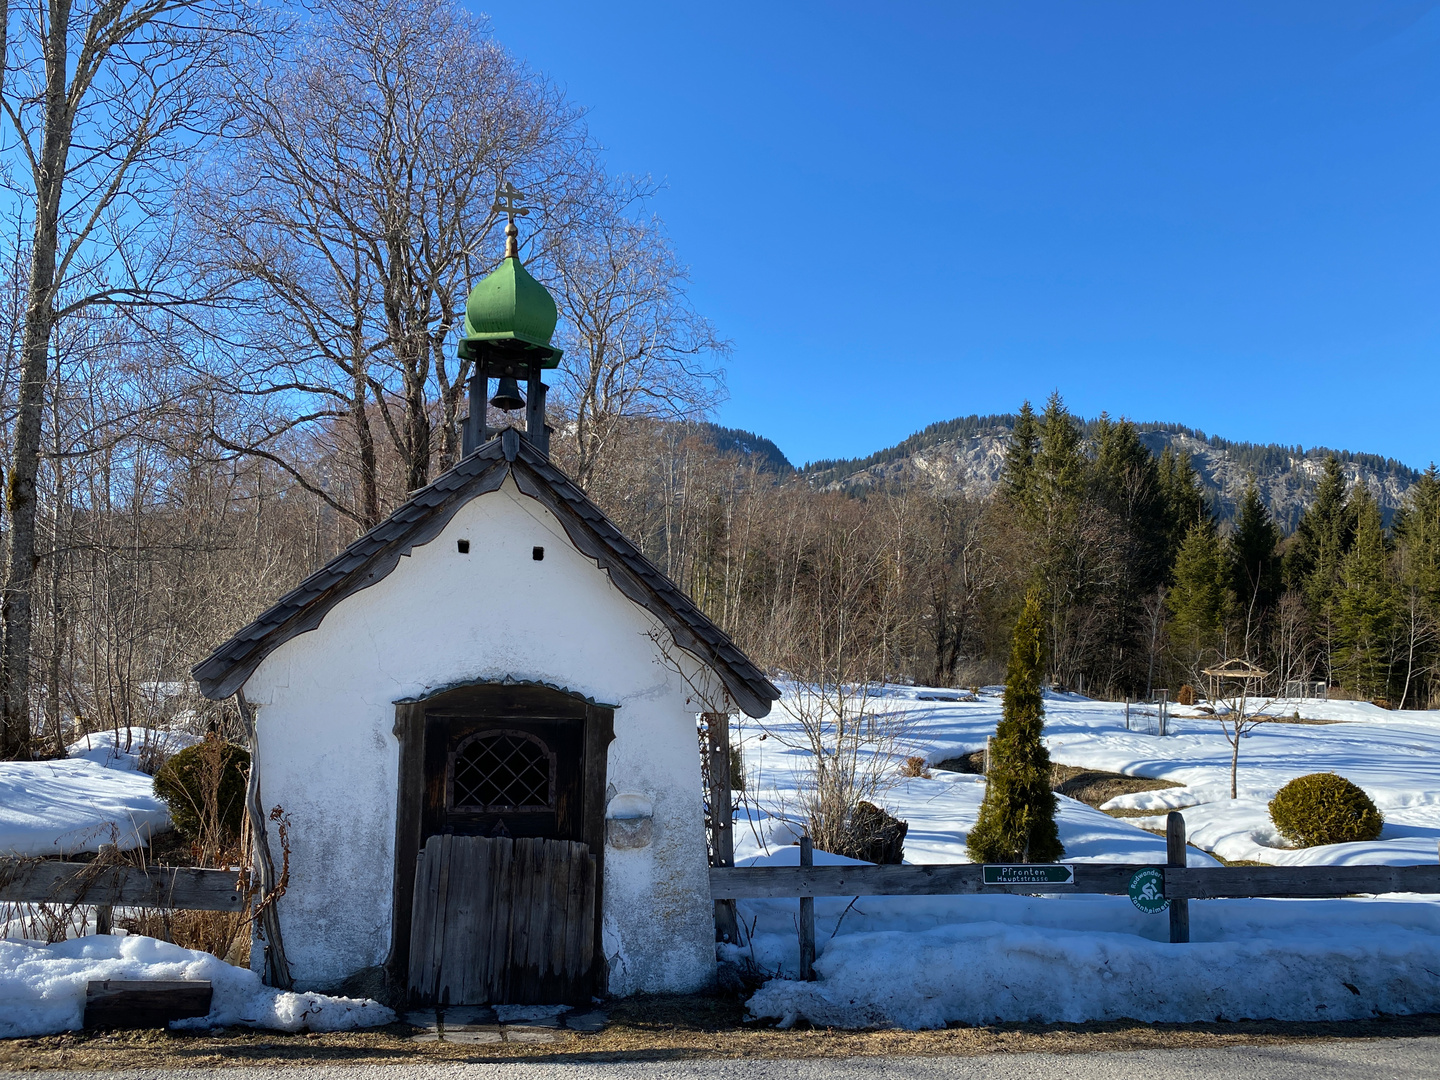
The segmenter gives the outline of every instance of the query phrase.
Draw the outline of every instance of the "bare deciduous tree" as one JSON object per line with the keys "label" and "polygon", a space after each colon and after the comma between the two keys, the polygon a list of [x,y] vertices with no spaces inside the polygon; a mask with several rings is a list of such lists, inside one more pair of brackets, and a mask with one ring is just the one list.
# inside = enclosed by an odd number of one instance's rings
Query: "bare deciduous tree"
{"label": "bare deciduous tree", "polygon": [[[579,110],[492,41],[486,23],[448,0],[323,0],[294,44],[276,52],[254,50],[231,95],[240,126],[230,155],[192,186],[189,206],[196,238],[208,238],[205,267],[213,276],[238,278],[247,303],[219,328],[234,350],[218,384],[225,391],[267,401],[244,440],[221,439],[230,451],[265,456],[362,529],[376,524],[383,511],[377,438],[386,439],[402,468],[399,496],[428,482],[435,450],[444,469],[459,457],[458,416],[469,365],[451,356],[468,288],[502,255],[492,240],[494,192],[503,176],[545,208],[542,231],[527,238],[540,257],[589,191],[595,163]],[[283,436],[302,428],[331,439],[341,424],[349,432],[336,454],[356,478],[350,500],[283,451]]]}
{"label": "bare deciduous tree", "polygon": [[30,233],[7,505],[10,511],[3,599],[3,723],[0,727],[0,756],[27,756],[30,737],[29,699],[38,505],[37,485],[53,332],[59,320],[101,304],[134,308],[185,300],[174,287],[164,236],[155,228],[177,168],[219,123],[213,90],[234,34],[251,25],[256,12],[238,0],[92,0],[32,0],[14,8],[19,33],[7,35],[9,80],[2,104],[15,136],[19,167],[7,174]]}
{"label": "bare deciduous tree", "polygon": [[729,349],[710,323],[691,307],[687,294],[688,278],[657,218],[645,216],[643,205],[654,189],[648,182],[629,179],[608,182],[596,197],[590,219],[574,231],[556,253],[562,333],[566,348],[557,399],[573,426],[571,473],[583,488],[590,483],[616,439],[621,424],[637,416],[673,420],[701,417],[724,398],[723,374],[713,363]]}

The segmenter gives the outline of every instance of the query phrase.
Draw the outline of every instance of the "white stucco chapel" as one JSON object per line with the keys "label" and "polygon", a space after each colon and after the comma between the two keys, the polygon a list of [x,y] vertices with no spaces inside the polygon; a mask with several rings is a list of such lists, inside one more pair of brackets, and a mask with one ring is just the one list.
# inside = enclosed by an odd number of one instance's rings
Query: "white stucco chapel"
{"label": "white stucco chapel", "polygon": [[[462,458],[196,666],[194,674],[208,698],[236,696],[254,731],[254,801],[283,818],[288,846],[288,885],[254,944],[253,964],[273,979],[278,958],[298,989],[362,988],[399,1004],[588,1003],[594,995],[697,991],[715,978],[715,937],[697,715],[716,706],[698,700],[696,687],[714,687],[726,707],[762,717],[780,695],[759,669],[550,462],[543,372],[558,365],[555,303],[519,259],[513,188],[496,205],[510,217],[505,258],[468,296],[460,357],[473,365]],[[486,426],[486,403],[524,421],[493,432]],[[272,861],[281,859],[274,823],[264,839]]]}

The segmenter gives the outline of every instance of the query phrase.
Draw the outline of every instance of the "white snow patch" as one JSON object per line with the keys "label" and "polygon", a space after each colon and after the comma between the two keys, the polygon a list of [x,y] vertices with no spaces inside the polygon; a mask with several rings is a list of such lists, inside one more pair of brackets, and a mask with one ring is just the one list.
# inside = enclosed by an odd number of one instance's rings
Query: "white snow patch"
{"label": "white snow patch", "polygon": [[105,980],[210,980],[214,993],[211,1011],[206,1017],[174,1022],[176,1028],[242,1026],[290,1031],[335,1031],[393,1023],[394,1012],[373,1000],[335,997],[309,992],[286,992],[263,986],[257,973],[230,965],[212,955],[140,935],[95,935],[52,944],[0,940],[0,1039],[47,1034],[82,1028],[87,982]]}
{"label": "white snow patch", "polygon": [[166,731],[141,727],[89,733],[67,747],[67,760],[85,759],[107,768],[139,772],[142,756],[166,758],[200,742],[197,737],[182,732]]}
{"label": "white snow patch", "polygon": [[54,856],[97,851],[102,844],[113,843],[124,851],[147,844],[152,835],[171,828],[167,806],[154,793],[152,776],[138,771],[141,751],[158,746],[170,754],[196,742],[192,736],[140,728],[90,734],[70,746],[68,758],[49,761],[0,763],[0,856]]}
{"label": "white snow patch", "polygon": [[[1334,923],[1297,913],[1302,921],[1292,929],[1273,925],[1260,935],[1230,933],[1226,939],[1175,945],[1130,933],[1017,925],[1011,920],[952,923],[920,931],[855,933],[833,939],[817,961],[818,983],[772,979],[748,1001],[751,1015],[846,1028],[897,1026],[914,1029],[1010,1021],[1071,1022],[1133,1018],[1162,1022],[1270,1018],[1286,1020],[1341,1020],[1433,1010],[1440,999],[1440,932],[1401,925],[1365,926],[1363,933],[1346,918]],[[1237,901],[1218,904],[1255,905],[1265,901]],[[1213,928],[1191,926],[1203,937]]]}

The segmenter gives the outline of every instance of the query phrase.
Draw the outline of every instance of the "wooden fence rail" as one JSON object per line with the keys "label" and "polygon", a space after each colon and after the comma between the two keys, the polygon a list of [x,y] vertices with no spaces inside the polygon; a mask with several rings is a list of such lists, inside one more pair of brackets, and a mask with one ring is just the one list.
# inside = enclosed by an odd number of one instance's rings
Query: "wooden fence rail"
{"label": "wooden fence rail", "polygon": [[711,893],[715,899],[782,898],[837,896],[1076,893],[1125,895],[1132,876],[1138,870],[1152,866],[1162,866],[1165,896],[1173,900],[1248,897],[1319,898],[1390,892],[1440,893],[1440,865],[1404,866],[1291,866],[1180,868],[1159,864],[1073,863],[1074,884],[984,884],[981,864],[880,865],[710,868]]}
{"label": "wooden fence rail", "polygon": [[[811,978],[814,934],[813,897],[947,895],[1009,893],[1062,895],[1069,893],[1127,895],[1136,872],[1160,868],[1168,907],[1171,943],[1186,943],[1189,939],[1189,899],[1245,898],[1330,898],[1379,893],[1440,893],[1440,865],[1280,866],[1188,867],[1184,817],[1175,811],[1167,816],[1167,862],[1139,864],[1073,863],[1051,868],[1070,871],[1071,880],[997,884],[986,880],[987,867],[980,864],[956,864],[809,866],[808,838],[801,838],[801,866],[710,867],[712,899],[800,898],[801,978]],[[1044,873],[1043,867],[1010,867],[1011,871]]]}
{"label": "wooden fence rail", "polygon": [[239,911],[244,909],[245,897],[238,887],[239,874],[235,871],[192,868],[114,866],[98,862],[76,863],[42,860],[0,859],[0,902],[79,904],[100,906],[155,907],[190,910]]}

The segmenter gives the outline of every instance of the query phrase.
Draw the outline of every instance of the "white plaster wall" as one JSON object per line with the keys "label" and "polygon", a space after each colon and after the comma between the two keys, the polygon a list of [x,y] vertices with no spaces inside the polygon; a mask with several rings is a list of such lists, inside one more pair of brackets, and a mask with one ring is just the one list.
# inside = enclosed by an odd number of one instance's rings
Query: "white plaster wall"
{"label": "white plaster wall", "polygon": [[[612,993],[697,990],[714,976],[714,953],[695,714],[683,680],[666,666],[646,633],[659,624],[617,590],[604,572],[572,546],[556,519],[507,480],[502,490],[471,500],[433,542],[414,549],[387,578],[339,603],[316,630],[295,637],[266,658],[244,689],[257,708],[263,805],[282,807],[288,816],[292,850],[289,889],[278,905],[287,955],[298,986],[325,986],[385,960],[389,950],[398,760],[393,704],[463,680],[512,678],[549,682],[617,707],[608,768],[608,792],[640,794],[654,802],[653,842],[646,848],[606,851],[603,931]],[[468,556],[456,552],[461,538],[471,541]],[[544,561],[533,561],[533,546],[545,547]]]}

